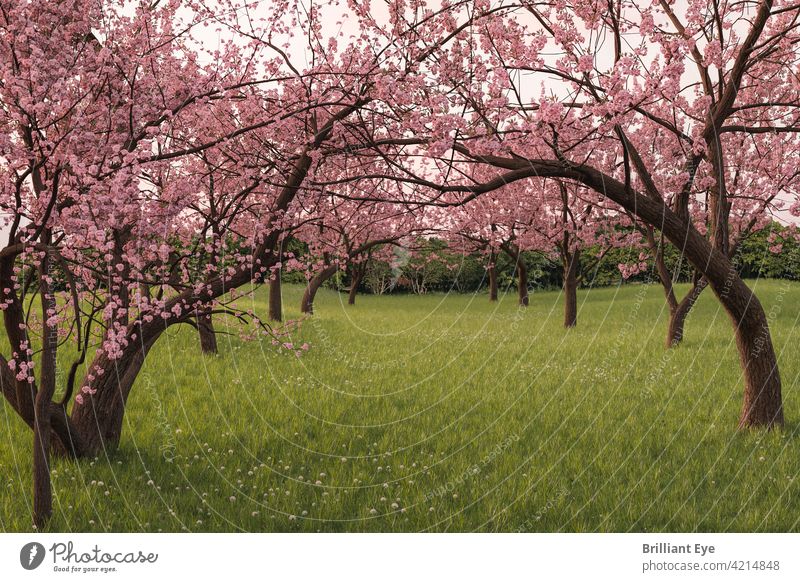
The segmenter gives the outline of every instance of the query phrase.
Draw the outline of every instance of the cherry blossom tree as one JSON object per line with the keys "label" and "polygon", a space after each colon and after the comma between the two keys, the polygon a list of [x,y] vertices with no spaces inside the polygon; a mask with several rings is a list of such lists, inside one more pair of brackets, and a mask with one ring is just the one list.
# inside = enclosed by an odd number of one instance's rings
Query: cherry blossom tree
{"label": "cherry blossom tree", "polygon": [[490,302],[498,300],[498,285],[497,262],[500,253],[505,253],[512,261],[517,282],[518,305],[526,308],[529,303],[529,285],[527,268],[523,258],[523,251],[538,249],[534,224],[541,219],[540,200],[521,191],[527,185],[520,183],[479,198],[459,207],[439,209],[439,214],[444,215],[435,221],[446,226],[440,228],[447,236],[452,248],[466,254],[478,252],[487,256],[487,271]]}
{"label": "cherry blossom tree", "polygon": [[[311,207],[304,209],[299,218],[301,226],[294,231],[294,237],[305,242],[308,248],[307,260],[308,282],[300,305],[302,313],[313,313],[313,303],[318,289],[341,270],[350,275],[349,304],[354,304],[357,290],[371,256],[382,247],[394,245],[422,230],[420,224],[421,210],[414,211],[402,205],[385,204],[378,202],[369,202],[342,200],[333,193],[322,191],[315,199]],[[370,188],[370,194],[375,195],[378,189]],[[362,183],[361,188],[368,187]]]}
{"label": "cherry blossom tree", "polygon": [[[784,157],[797,155],[798,142],[790,134],[754,135],[731,133],[721,136],[728,152],[726,198],[727,202],[722,211],[726,231],[724,249],[728,257],[735,261],[738,249],[749,236],[768,226],[783,211],[791,210],[791,201],[797,199],[798,167],[784,163]],[[707,286],[707,280],[695,268],[691,281],[691,287],[681,299],[676,296],[674,284],[681,269],[680,261],[671,268],[666,265],[664,249],[669,243],[652,227],[640,223],[636,225],[648,245],[658,279],[662,285],[670,312],[670,320],[666,342],[668,347],[679,345],[683,338],[686,319],[697,300]],[[689,198],[689,214],[698,230],[705,233],[710,232],[712,216],[709,212],[709,187],[715,182],[705,175],[711,168],[706,164],[699,167],[692,194]],[[769,148],[776,155],[764,156],[759,154]]]}
{"label": "cherry blossom tree", "polygon": [[[143,337],[130,323],[136,286],[146,282],[141,277],[142,247],[158,253],[165,229],[181,229],[176,218],[182,205],[139,189],[138,166],[142,157],[158,161],[158,135],[174,116],[197,105],[198,100],[218,93],[195,60],[177,57],[183,39],[175,30],[174,8],[154,8],[123,15],[121,7],[77,1],[55,4],[7,1],[0,10],[0,67],[3,81],[0,85],[0,157],[3,176],[0,199],[6,222],[7,241],[0,254],[0,300],[11,354],[0,358],[3,395],[34,432],[34,513],[36,524],[44,523],[51,510],[48,457],[51,447],[68,454],[87,454],[100,446],[99,433],[120,425],[123,404],[115,396],[125,391],[128,370],[138,371],[141,362],[131,351]],[[68,335],[76,338],[80,356],[71,364],[63,396],[55,401],[57,348]],[[89,401],[108,392],[108,403],[116,402],[99,428],[87,411]],[[67,280],[71,300],[62,306],[56,299],[54,281],[58,272]],[[76,378],[93,338],[101,344],[83,381]],[[39,296],[40,308],[28,313],[25,295]],[[110,378],[121,377],[122,390],[105,390]]]}
{"label": "cherry blossom tree", "polygon": [[[765,312],[754,292],[741,280],[730,258],[729,209],[733,184],[731,158],[736,136],[764,139],[763,147],[748,148],[751,168],[781,167],[780,176],[793,176],[796,162],[781,155],[794,150],[799,126],[797,26],[800,9],[796,4],[759,0],[728,4],[712,0],[689,0],[686,4],[557,0],[552,2],[523,2],[512,11],[495,13],[456,35],[451,50],[435,63],[425,81],[403,91],[403,100],[415,105],[395,107],[391,128],[373,137],[371,151],[383,166],[362,175],[407,183],[409,203],[456,206],[521,180],[557,178],[592,190],[677,247],[709,285],[731,318],[743,372],[745,390],[739,427],[772,427],[784,423],[780,375]],[[708,228],[701,228],[691,209],[699,197],[707,208]],[[768,145],[777,134],[789,146],[772,149]],[[339,182],[357,179],[354,172]]]}
{"label": "cherry blossom tree", "polygon": [[608,207],[607,203],[593,191],[577,184],[561,180],[543,180],[539,185],[539,195],[543,198],[540,222],[532,228],[539,236],[539,246],[546,251],[554,247],[562,269],[562,287],[564,298],[564,328],[576,327],[578,313],[577,290],[585,275],[598,265],[612,248],[636,249],[638,240],[630,234],[628,216]]}

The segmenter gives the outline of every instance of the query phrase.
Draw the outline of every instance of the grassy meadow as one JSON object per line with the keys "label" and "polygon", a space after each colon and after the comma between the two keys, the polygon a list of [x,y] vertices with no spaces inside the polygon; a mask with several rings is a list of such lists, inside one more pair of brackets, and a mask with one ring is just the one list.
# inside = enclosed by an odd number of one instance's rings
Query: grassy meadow
{"label": "grassy meadow", "polygon": [[[533,292],[529,309],[518,309],[513,288],[494,305],[484,295],[359,296],[355,306],[346,306],[346,295],[322,289],[315,304],[316,314],[305,321],[292,340],[312,346],[301,358],[275,349],[268,340],[244,341],[236,333],[219,336],[220,355],[202,356],[194,329],[186,326],[169,330],[150,354],[130,398],[121,447],[91,461],[54,461],[54,513],[48,531],[304,531],[308,532],[381,531],[800,531],[800,325],[800,284],[763,280],[753,283],[769,314],[782,372],[787,425],[782,432],[736,432],[741,397],[740,371],[730,323],[710,292],[706,292],[687,323],[685,344],[665,352],[666,310],[660,285],[632,285],[579,292],[579,327],[569,331],[562,328],[562,298],[558,292]],[[0,408],[3,438],[0,444],[0,531],[31,531],[30,467],[32,434],[4,401]],[[299,318],[300,287],[284,286],[287,317]],[[256,309],[266,313],[266,291],[257,292]],[[217,329],[225,332],[225,320],[217,318]]]}

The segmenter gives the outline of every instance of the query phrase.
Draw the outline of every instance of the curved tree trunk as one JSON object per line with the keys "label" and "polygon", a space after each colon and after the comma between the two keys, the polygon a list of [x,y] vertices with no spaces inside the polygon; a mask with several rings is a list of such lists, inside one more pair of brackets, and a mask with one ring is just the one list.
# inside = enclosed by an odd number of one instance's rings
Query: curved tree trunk
{"label": "curved tree trunk", "polygon": [[547,160],[499,158],[493,163],[509,170],[508,174],[497,179],[503,183],[529,177],[545,178],[549,177],[573,179],[603,194],[649,225],[658,227],[673,244],[681,248],[692,265],[702,273],[728,314],[733,326],[744,378],[744,395],[739,427],[772,427],[784,424],[780,376],[769,329],[769,323],[760,301],[741,279],[726,254],[707,241],[687,219],[671,211],[663,199],[642,194],[621,181],[590,166],[566,164],[561,161]]}
{"label": "curved tree trunk", "polygon": [[666,341],[665,345],[668,348],[676,347],[683,341],[684,333],[685,321],[688,315],[690,309],[684,299],[676,308],[670,312]]}
{"label": "curved tree trunk", "polygon": [[678,303],[674,290],[673,278],[666,265],[663,253],[663,241],[656,241],[653,227],[647,227],[645,234],[649,245],[654,254],[654,262],[659,280],[663,288],[670,315],[665,347],[670,348],[678,346],[683,340],[686,319],[703,290],[707,285],[707,281],[701,277],[695,276],[692,287],[684,298]]}
{"label": "curved tree trunk", "polygon": [[684,336],[684,328],[687,317],[707,285],[706,279],[700,279],[694,283],[692,288],[676,307],[670,311],[670,318],[666,344],[667,347],[674,347],[680,344]]}
{"label": "curved tree trunk", "polygon": [[282,305],[281,270],[279,269],[274,271],[272,279],[269,284],[269,299],[268,316],[271,321],[276,322],[282,322]]}
{"label": "curved tree trunk", "polygon": [[703,275],[728,314],[733,326],[744,378],[744,395],[739,427],[771,427],[783,425],[782,389],[777,361],[771,338],[768,319],[758,298],[742,280],[726,254],[711,244],[685,219],[672,212],[663,201],[644,196],[614,178],[587,166],[550,165],[546,163],[533,164],[528,160],[529,171],[540,177],[548,174],[575,179],[605,195],[650,225],[657,225],[672,243],[682,249],[688,260]]}
{"label": "curved tree trunk", "polygon": [[313,314],[313,304],[316,293],[320,287],[338,271],[338,266],[334,265],[330,265],[315,275],[309,282],[304,292],[301,302],[301,313]]}
{"label": "curved tree trunk", "polygon": [[197,317],[198,333],[200,341],[201,350],[203,354],[217,355],[218,351],[217,340],[211,313],[200,313]]}
{"label": "curved tree trunk", "polygon": [[731,273],[735,276],[729,285],[721,291],[712,280],[712,286],[728,312],[734,325],[737,348],[742,362],[745,382],[744,398],[739,424],[739,428],[758,427],[771,427],[784,424],[781,386],[776,357],[772,343],[767,317],[758,299],[732,269]]}
{"label": "curved tree trunk", "polygon": [[580,250],[575,250],[571,254],[566,253],[564,257],[564,262],[563,289],[565,298],[564,323],[564,327],[571,328],[577,326],[577,298],[578,276],[580,265]]}
{"label": "curved tree trunk", "polygon": [[[121,353],[112,358],[106,352],[96,353],[87,373],[92,377],[88,387],[94,392],[74,404],[68,422],[64,423],[78,436],[75,443],[81,448],[77,452],[82,456],[95,455],[106,448],[115,448],[120,441],[127,398],[150,350],[168,326],[184,322],[194,314],[185,313],[170,320],[155,319],[130,323],[127,328],[128,343],[121,348]],[[211,280],[201,292],[185,291],[182,296],[171,299],[164,311],[170,312],[169,305],[190,302],[205,303],[224,294],[228,289],[238,287],[252,280],[251,268],[242,268],[229,278],[218,277]],[[262,245],[263,249],[275,248],[277,234],[273,234]],[[277,262],[277,255],[265,254],[264,267],[268,268]],[[59,434],[63,443],[65,438]]]}
{"label": "curved tree trunk", "polygon": [[668,306],[671,312],[675,311],[679,305],[675,295],[672,277],[664,259],[663,250],[663,240],[656,241],[654,234],[654,229],[649,225],[645,231],[645,237],[653,253],[656,272],[663,289]]}
{"label": "curved tree trunk", "polygon": [[[15,262],[13,256],[0,261],[0,279],[3,283],[0,293],[0,297],[7,305],[3,312],[3,319],[5,332],[8,338],[12,353],[16,352],[19,358],[24,360],[28,366],[34,365],[27,351],[23,346],[29,345],[28,327],[23,325],[26,319],[21,299],[13,287]],[[23,380],[17,380],[14,374],[11,374],[13,394],[3,385],[4,393],[8,396],[14,396],[12,402],[15,409],[29,426],[34,427],[34,414],[35,385]],[[7,361],[3,361],[4,368],[10,372]]]}
{"label": "curved tree trunk", "polygon": [[[704,276],[678,306],[679,311],[683,305],[683,320],[690,310],[706,285],[710,286],[728,314],[734,329],[735,338],[744,377],[744,393],[739,422],[739,428],[783,426],[784,421],[781,381],[766,314],[757,296],[743,281],[724,252],[713,246],[689,224],[679,219],[673,214],[659,210],[659,219],[663,218],[664,233],[675,244],[679,244],[690,261]],[[638,197],[638,211],[648,218],[650,202]],[[675,334],[683,335],[680,320],[676,318]]]}

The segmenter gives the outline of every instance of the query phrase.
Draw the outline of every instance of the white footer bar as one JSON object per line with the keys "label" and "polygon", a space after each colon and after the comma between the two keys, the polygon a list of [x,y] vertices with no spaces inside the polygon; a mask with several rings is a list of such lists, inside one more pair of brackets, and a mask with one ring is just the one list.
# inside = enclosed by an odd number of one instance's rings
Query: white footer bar
{"label": "white footer bar", "polygon": [[202,580],[358,581],[495,580],[720,580],[800,580],[800,534],[191,534],[1,534],[0,539],[0,577],[4,580],[99,579],[112,581],[185,579],[197,575]]}

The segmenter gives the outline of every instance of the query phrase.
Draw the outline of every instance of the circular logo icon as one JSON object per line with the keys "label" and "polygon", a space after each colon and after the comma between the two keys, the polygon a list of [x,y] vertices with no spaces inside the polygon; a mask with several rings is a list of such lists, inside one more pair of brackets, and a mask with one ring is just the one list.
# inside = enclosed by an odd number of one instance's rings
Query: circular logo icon
{"label": "circular logo icon", "polygon": [[23,568],[27,570],[33,570],[40,566],[45,557],[45,549],[43,545],[37,542],[30,542],[23,546],[20,552],[20,562]]}

